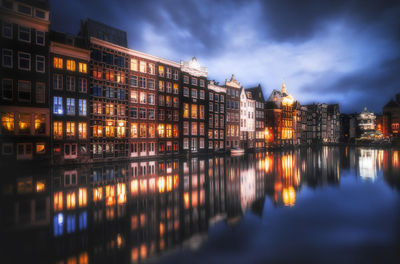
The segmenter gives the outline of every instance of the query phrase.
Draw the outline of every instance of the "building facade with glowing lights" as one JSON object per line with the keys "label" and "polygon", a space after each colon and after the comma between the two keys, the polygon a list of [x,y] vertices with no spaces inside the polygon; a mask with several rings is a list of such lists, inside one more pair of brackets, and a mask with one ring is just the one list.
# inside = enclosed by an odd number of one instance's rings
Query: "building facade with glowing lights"
{"label": "building facade with glowing lights", "polygon": [[239,82],[236,80],[234,75],[232,75],[230,80],[225,79],[226,95],[226,124],[225,128],[226,132],[225,137],[225,147],[227,151],[233,148],[239,148],[240,138],[240,90],[241,86]]}
{"label": "building facade with glowing lights", "polygon": [[5,164],[10,161],[21,160],[48,161],[50,157],[50,129],[49,96],[48,92],[49,86],[48,76],[49,72],[48,58],[49,52],[49,6],[47,1],[26,1],[22,2],[10,1],[2,1],[0,9],[1,31],[1,55],[0,80],[1,84],[0,103],[1,126],[0,133],[0,160]]}
{"label": "building facade with glowing lights", "polygon": [[208,86],[209,103],[208,110],[208,149],[210,152],[219,151],[217,152],[225,151],[225,123],[226,117],[225,108],[226,88],[219,85],[213,81],[209,81]]}
{"label": "building facade with glowing lights", "polygon": [[254,149],[255,145],[255,101],[252,97],[252,93],[248,91],[241,87],[240,98],[240,144],[241,148],[246,149]]}
{"label": "building facade with glowing lights", "polygon": [[246,92],[250,92],[252,96],[252,97],[255,101],[255,144],[254,146],[255,150],[260,150],[264,149],[265,145],[265,133],[266,135],[265,126],[265,101],[262,88],[260,84],[256,87],[246,89]]}
{"label": "building facade with glowing lights", "polygon": [[88,141],[89,126],[88,95],[88,86],[90,51],[86,49],[82,38],[72,36],[57,32],[50,32],[50,78],[53,82],[50,82],[50,110],[52,129],[52,139],[51,143],[52,163],[57,164],[80,162],[87,162],[90,157]]}

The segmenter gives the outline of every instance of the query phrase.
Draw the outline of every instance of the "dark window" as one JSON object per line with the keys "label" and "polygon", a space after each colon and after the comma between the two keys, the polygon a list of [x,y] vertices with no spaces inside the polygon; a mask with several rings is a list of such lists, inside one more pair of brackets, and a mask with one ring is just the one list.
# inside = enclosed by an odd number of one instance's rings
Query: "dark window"
{"label": "dark window", "polygon": [[91,58],[96,61],[101,61],[101,51],[97,50],[92,50],[91,54]]}

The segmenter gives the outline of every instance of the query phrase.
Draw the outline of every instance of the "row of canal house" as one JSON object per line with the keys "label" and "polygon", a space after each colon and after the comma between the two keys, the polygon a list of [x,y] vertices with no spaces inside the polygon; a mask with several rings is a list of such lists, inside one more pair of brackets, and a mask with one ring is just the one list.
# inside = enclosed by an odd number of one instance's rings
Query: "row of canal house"
{"label": "row of canal house", "polygon": [[266,147],[318,142],[331,142],[328,121],[337,122],[329,114],[330,106],[324,104],[301,106],[287,93],[285,83],[280,91],[274,89],[266,102],[261,86],[245,89],[233,76],[223,84],[208,80],[207,68],[200,65],[195,57],[188,61],[175,62],[137,51],[128,48],[126,32],[89,19],[82,23],[79,34],[75,36],[50,30],[49,7],[43,1],[33,1],[29,4],[16,1],[3,1],[1,8],[1,50],[2,54],[1,75],[1,161],[18,160],[50,160],[55,164],[91,162],[183,154],[221,152],[234,148],[261,150]]}

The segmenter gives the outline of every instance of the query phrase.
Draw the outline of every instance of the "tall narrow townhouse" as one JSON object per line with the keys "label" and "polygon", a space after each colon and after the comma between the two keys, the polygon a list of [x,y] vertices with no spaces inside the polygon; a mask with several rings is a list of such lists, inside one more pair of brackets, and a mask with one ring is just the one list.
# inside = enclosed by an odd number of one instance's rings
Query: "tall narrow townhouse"
{"label": "tall narrow townhouse", "polygon": [[90,90],[89,96],[90,100],[90,154],[94,161],[118,160],[128,158],[128,149],[127,128],[129,127],[128,120],[128,89],[127,78],[129,74],[129,56],[127,46],[126,32],[111,27],[89,19],[82,24],[79,35],[85,38],[89,47],[91,55],[90,62],[90,76],[89,80]]}
{"label": "tall narrow townhouse", "polygon": [[207,138],[205,133],[208,129],[208,122],[205,114],[208,113],[208,97],[206,83],[207,85],[207,68],[201,66],[194,56],[189,62],[181,61],[181,68],[182,74],[181,78],[183,90],[181,97],[181,112],[180,116],[181,132],[180,142],[181,148],[181,153],[185,154],[194,153],[203,153],[207,152],[207,144],[206,140]]}
{"label": "tall narrow townhouse", "polygon": [[1,35],[0,47],[1,53],[0,80],[1,84],[0,101],[1,126],[0,133],[0,159],[2,164],[7,164],[11,161],[20,160],[31,160],[35,161],[44,160],[48,161],[50,157],[49,140],[50,131],[49,96],[48,91],[49,87],[48,78],[49,68],[48,63],[49,37],[49,6],[47,1],[21,1],[1,0],[0,5]]}
{"label": "tall narrow townhouse", "polygon": [[233,148],[239,148],[240,138],[240,90],[241,86],[239,82],[236,80],[234,75],[232,75],[230,80],[225,80],[226,96],[226,124],[225,128],[226,132],[225,139],[225,147],[227,151]]}
{"label": "tall narrow townhouse", "polygon": [[252,93],[247,91],[243,88],[241,88],[240,97],[240,144],[241,148],[246,149],[253,149],[255,142],[255,101],[252,97]]}
{"label": "tall narrow townhouse", "polygon": [[209,81],[208,86],[208,95],[209,100],[208,115],[208,152],[225,152],[225,108],[226,88],[219,85],[213,81]]}
{"label": "tall narrow townhouse", "polygon": [[129,157],[147,157],[156,155],[156,120],[157,102],[156,98],[157,88],[156,62],[152,57],[142,53],[131,50],[129,50],[129,97],[129,128],[130,132],[129,137]]}
{"label": "tall narrow townhouse", "polygon": [[246,89],[246,92],[251,92],[252,97],[255,101],[255,150],[262,150],[265,146],[265,101],[262,88],[261,85],[256,86],[258,87],[250,88]]}
{"label": "tall narrow townhouse", "polygon": [[181,93],[180,80],[181,75],[180,64],[175,62],[160,59],[158,63],[157,72],[158,76],[157,105],[158,110],[157,115],[158,155],[166,155],[179,154],[179,141],[180,131],[179,126],[180,116],[179,112],[180,106],[180,97]]}
{"label": "tall narrow townhouse", "polygon": [[50,36],[50,98],[51,104],[50,111],[52,126],[52,160],[53,164],[83,163],[88,162],[89,158],[88,139],[89,117],[88,108],[88,80],[90,52],[86,47],[83,39],[63,33],[51,31]]}

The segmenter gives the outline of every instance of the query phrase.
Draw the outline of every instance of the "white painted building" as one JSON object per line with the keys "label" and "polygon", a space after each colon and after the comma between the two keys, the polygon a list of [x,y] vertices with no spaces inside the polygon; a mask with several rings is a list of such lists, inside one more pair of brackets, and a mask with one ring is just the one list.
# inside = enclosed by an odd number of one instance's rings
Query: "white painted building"
{"label": "white painted building", "polygon": [[246,92],[245,89],[241,88],[240,97],[240,142],[241,148],[254,148],[255,130],[255,101],[252,97],[251,92]]}

